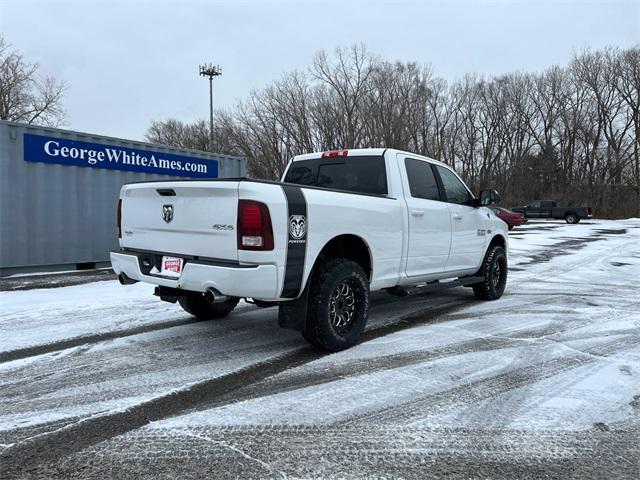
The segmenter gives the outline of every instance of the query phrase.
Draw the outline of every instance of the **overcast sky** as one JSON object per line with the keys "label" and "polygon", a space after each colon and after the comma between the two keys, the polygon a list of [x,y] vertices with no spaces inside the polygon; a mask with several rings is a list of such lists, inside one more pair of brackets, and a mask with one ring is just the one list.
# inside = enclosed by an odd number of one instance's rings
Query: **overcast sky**
{"label": "overcast sky", "polygon": [[435,74],[452,80],[468,72],[495,74],[517,70],[540,71],[553,64],[565,64],[574,51],[585,47],[598,48],[607,45],[627,47],[640,42],[640,1],[555,1],[325,2],[125,2],[55,1],[37,2],[0,0],[0,33],[29,60],[39,62],[43,74],[56,76],[69,84],[65,104],[68,114],[67,128],[125,138],[142,139],[151,120],[173,117],[187,121],[208,117],[208,81],[198,76],[198,63],[209,62],[220,63],[224,74],[214,81],[215,108],[230,108],[251,90],[261,88],[287,71],[307,68],[315,51],[364,42],[372,52],[391,60],[410,60],[432,64]]}

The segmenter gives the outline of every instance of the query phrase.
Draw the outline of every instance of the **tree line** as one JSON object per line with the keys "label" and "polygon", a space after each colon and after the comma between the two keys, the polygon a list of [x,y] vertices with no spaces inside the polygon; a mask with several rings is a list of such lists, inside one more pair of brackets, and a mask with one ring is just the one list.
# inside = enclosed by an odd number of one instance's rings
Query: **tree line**
{"label": "tree line", "polygon": [[473,73],[451,83],[435,76],[430,67],[413,62],[390,62],[371,54],[363,45],[337,49],[332,53],[318,52],[307,70],[291,72],[260,90],[253,91],[232,110],[217,113],[212,136],[204,119],[190,124],[171,119],[153,122],[146,135],[148,141],[247,156],[250,176],[275,180],[281,175],[289,159],[296,154],[340,148],[390,147],[411,151],[443,161],[456,169],[474,191],[491,185],[500,191],[505,205],[522,204],[537,198],[549,198],[565,204],[593,206],[599,216],[640,216],[640,46],[624,50],[612,47],[596,51],[586,50],[575,54],[567,66],[554,66],[543,72],[517,72],[489,77]]}
{"label": "tree line", "polygon": [[[152,142],[246,156],[251,177],[278,179],[292,156],[305,152],[344,148],[389,147],[411,151],[443,161],[456,169],[474,191],[491,186],[501,191],[504,206],[522,204],[537,198],[549,198],[565,204],[593,206],[598,216],[613,217],[640,216],[640,45],[627,49],[611,47],[596,51],[586,50],[575,54],[566,66],[554,66],[542,72],[517,72],[495,76],[469,74],[451,83],[436,76],[430,66],[411,62],[391,62],[372,54],[362,45],[317,52],[307,70],[287,73],[261,90],[255,90],[230,110],[217,113],[212,134],[204,120],[187,123],[172,119],[151,122],[145,138]],[[38,74],[38,65],[27,61],[0,36],[0,119],[56,126],[66,119],[62,101],[67,84]]]}

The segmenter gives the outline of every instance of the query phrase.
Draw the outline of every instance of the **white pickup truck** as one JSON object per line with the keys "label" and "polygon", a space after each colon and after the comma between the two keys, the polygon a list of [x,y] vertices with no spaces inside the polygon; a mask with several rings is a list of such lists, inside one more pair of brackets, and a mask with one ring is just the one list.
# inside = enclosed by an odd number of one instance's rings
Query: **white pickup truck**
{"label": "white pickup truck", "polygon": [[487,206],[500,200],[495,190],[483,190],[477,199],[451,168],[433,159],[393,149],[360,149],[331,151],[297,156],[291,160],[281,182],[244,179],[150,182],[123,185],[118,206],[119,250],[111,253],[111,263],[122,285],[141,281],[156,285],[155,294],[165,301],[178,302],[187,312],[201,319],[222,318],[230,313],[242,297],[261,306],[279,305],[279,326],[301,331],[305,339],[316,346],[333,352],[355,345],[367,322],[370,291],[385,289],[390,293],[403,295],[454,286],[471,286],[477,298],[491,300],[499,298],[505,289],[507,274],[507,227]]}

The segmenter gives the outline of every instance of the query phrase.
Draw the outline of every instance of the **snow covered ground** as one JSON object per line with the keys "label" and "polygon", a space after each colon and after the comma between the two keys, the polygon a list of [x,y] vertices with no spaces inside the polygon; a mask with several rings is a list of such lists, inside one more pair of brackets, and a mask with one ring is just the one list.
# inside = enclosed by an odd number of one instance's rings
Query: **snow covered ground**
{"label": "snow covered ground", "polygon": [[591,221],[573,225],[556,222],[532,222],[510,234],[510,275],[505,296],[496,302],[478,302],[468,288],[403,299],[375,293],[368,328],[362,343],[345,352],[325,356],[308,347],[297,333],[278,329],[276,308],[261,310],[244,303],[225,321],[196,323],[177,306],[157,301],[146,284],[123,287],[111,280],[67,287],[0,293],[0,439],[2,467],[21,477],[151,478],[166,477],[260,478],[475,477],[637,478],[640,468],[640,219],[620,221]]}

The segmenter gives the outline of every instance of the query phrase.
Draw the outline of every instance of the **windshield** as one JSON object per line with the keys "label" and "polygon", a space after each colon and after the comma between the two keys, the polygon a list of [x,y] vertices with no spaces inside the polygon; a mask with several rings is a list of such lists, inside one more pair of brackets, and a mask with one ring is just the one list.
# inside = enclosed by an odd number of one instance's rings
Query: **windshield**
{"label": "windshield", "polygon": [[348,191],[360,193],[383,195],[388,193],[385,163],[383,156],[353,156],[355,157],[332,158],[323,158],[294,161],[290,167],[283,182],[289,183]]}

